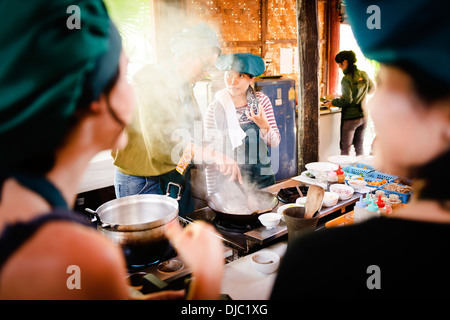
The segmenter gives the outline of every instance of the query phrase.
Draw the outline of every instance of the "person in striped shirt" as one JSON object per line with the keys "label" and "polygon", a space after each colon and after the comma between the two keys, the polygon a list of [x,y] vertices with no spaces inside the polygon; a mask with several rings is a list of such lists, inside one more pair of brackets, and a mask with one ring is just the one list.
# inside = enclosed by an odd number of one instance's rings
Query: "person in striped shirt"
{"label": "person in striped shirt", "polygon": [[[268,147],[274,148],[279,145],[281,138],[274,115],[272,105],[268,97],[263,92],[255,92],[252,87],[255,77],[261,75],[265,70],[264,60],[260,57],[249,53],[237,53],[235,54],[223,55],[216,60],[216,67],[220,70],[225,71],[224,77],[226,88],[217,92],[214,100],[207,109],[204,120],[205,134],[209,142],[218,150],[232,158],[238,163],[242,176],[246,182],[254,185],[258,188],[263,188],[275,183],[275,177],[271,165]],[[221,175],[214,166],[206,166],[206,176],[208,195],[217,192]]]}

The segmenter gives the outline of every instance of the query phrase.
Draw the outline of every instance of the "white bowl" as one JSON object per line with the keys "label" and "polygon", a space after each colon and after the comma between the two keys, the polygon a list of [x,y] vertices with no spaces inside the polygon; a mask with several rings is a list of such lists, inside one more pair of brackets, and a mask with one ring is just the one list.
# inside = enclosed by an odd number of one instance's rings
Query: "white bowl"
{"label": "white bowl", "polygon": [[354,192],[354,189],[346,185],[342,184],[332,184],[330,187],[330,191],[334,193],[338,194],[340,200],[346,200],[350,199]]}
{"label": "white bowl", "polygon": [[276,271],[280,263],[280,259],[279,255],[272,251],[268,250],[262,250],[252,255],[251,260],[252,265],[254,269],[260,272],[265,273],[271,273]]}
{"label": "white bowl", "polygon": [[358,161],[359,160],[355,157],[347,155],[332,155],[334,156],[329,156],[327,159],[329,162],[341,166],[341,168],[344,168],[348,166],[356,164]]}
{"label": "white bowl", "polygon": [[313,162],[305,165],[305,168],[312,174],[316,177],[320,175],[326,175],[328,171],[334,171],[338,169],[338,165],[328,162]]}
{"label": "white bowl", "polygon": [[306,196],[304,197],[300,197],[296,199],[296,204],[299,206],[303,206],[303,208],[306,204],[306,200],[307,198]]}
{"label": "white bowl", "polygon": [[355,190],[359,191],[360,190],[364,189],[366,186],[366,181],[362,180],[355,179],[351,179],[347,181],[347,184]]}
{"label": "white bowl", "polygon": [[281,217],[281,215],[277,213],[267,213],[260,215],[258,218],[263,225],[268,229],[271,229],[275,227],[279,224]]}
{"label": "white bowl", "polygon": [[326,192],[324,193],[323,202],[323,206],[326,207],[331,207],[337,204],[339,198],[338,194],[331,192]]}

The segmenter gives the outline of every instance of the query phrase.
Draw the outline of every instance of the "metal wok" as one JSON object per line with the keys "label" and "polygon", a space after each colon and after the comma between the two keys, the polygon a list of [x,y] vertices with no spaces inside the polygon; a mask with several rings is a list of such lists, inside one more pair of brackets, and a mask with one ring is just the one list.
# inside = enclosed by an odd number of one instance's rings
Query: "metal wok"
{"label": "metal wok", "polygon": [[235,223],[251,223],[257,221],[258,216],[263,213],[272,211],[278,204],[278,198],[269,192],[263,191],[258,191],[244,192],[237,194],[232,192],[220,191],[208,196],[206,200],[208,206],[215,212],[219,219],[226,220]]}

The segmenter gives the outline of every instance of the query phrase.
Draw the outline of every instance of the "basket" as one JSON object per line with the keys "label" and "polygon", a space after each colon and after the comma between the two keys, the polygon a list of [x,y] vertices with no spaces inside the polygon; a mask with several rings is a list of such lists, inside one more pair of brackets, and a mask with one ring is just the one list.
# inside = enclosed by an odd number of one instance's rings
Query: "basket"
{"label": "basket", "polygon": [[[405,193],[401,193],[384,189],[383,187],[384,187],[390,184],[390,182],[379,187],[375,187],[379,190],[382,190],[388,197],[390,194],[394,194],[398,195],[401,202],[406,204],[408,202],[411,195],[411,192],[406,194]],[[398,184],[398,185],[403,186],[405,185]]]}
{"label": "basket", "polygon": [[[362,176],[373,171],[375,169],[367,169],[369,168],[363,169],[364,165],[363,164],[362,167],[349,166],[342,169],[345,173]],[[355,164],[357,165],[361,165],[362,164]],[[366,167],[371,167],[369,166],[368,166]],[[372,166],[371,168],[373,168]]]}
{"label": "basket", "polygon": [[389,183],[393,182],[393,180],[398,178],[398,176],[391,175],[377,171],[373,171],[365,174],[364,175],[365,180],[367,178],[386,179]]}

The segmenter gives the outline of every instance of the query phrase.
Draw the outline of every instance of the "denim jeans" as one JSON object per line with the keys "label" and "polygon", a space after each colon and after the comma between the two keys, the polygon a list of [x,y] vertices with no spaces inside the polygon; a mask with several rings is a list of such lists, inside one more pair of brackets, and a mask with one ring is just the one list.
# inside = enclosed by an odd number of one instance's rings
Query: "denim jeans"
{"label": "denim jeans", "polygon": [[153,177],[144,177],[128,175],[123,173],[116,169],[114,182],[116,197],[119,198],[126,196],[140,194],[163,194],[162,190],[160,186],[160,181],[159,176]]}
{"label": "denim jeans", "polygon": [[363,144],[364,140],[364,135],[366,127],[366,123],[365,118],[357,118],[359,119],[346,120],[342,121],[341,132],[341,139],[340,143],[341,155],[349,155],[350,149],[352,144],[354,145],[356,154],[358,156],[364,154]]}

